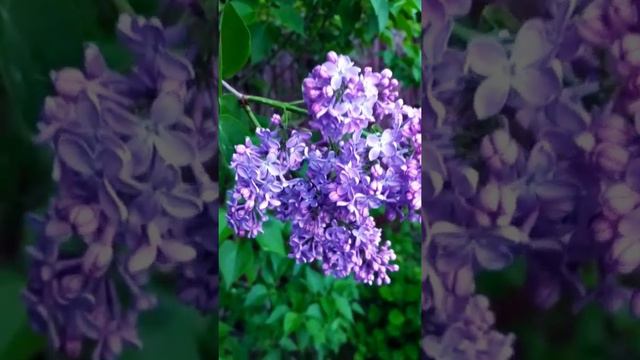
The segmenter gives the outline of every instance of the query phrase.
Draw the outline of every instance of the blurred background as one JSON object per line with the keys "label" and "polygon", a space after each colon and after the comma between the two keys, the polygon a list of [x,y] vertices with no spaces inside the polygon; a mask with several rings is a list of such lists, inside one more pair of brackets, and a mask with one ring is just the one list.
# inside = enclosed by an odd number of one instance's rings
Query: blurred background
{"label": "blurred background", "polygon": [[[65,67],[81,67],[85,42],[93,42],[99,47],[111,68],[118,71],[127,71],[131,61],[129,54],[116,40],[115,27],[119,14],[117,4],[120,0],[97,0],[93,1],[75,0],[0,0],[0,320],[0,359],[62,359],[48,349],[45,338],[34,333],[28,323],[25,308],[19,296],[25,283],[27,267],[24,249],[32,240],[33,234],[25,225],[25,215],[30,212],[40,213],[46,209],[49,197],[56,191],[51,178],[52,156],[47,148],[34,145],[31,140],[36,131],[35,124],[42,110],[44,98],[53,92],[49,72]],[[145,347],[144,351],[126,350],[121,359],[214,359],[217,352],[214,337],[216,320],[201,316],[198,312],[179,303],[175,296],[163,291],[162,285],[158,285],[159,307],[140,317],[140,335]],[[173,0],[133,0],[129,2],[137,14],[148,16],[157,15],[161,6]],[[166,341],[169,336],[176,341]]]}
{"label": "blurred background", "polygon": [[[383,238],[391,240],[398,257],[399,271],[391,275],[392,282],[389,286],[371,287],[355,283],[352,279],[337,280],[323,275],[317,264],[298,265],[287,257],[289,228],[280,222],[271,221],[266,224],[265,233],[254,240],[234,238],[231,230],[225,224],[225,209],[221,207],[219,241],[220,270],[219,351],[220,359],[317,359],[417,359],[420,334],[420,227],[416,224],[383,224]],[[232,0],[220,5],[223,73],[234,73],[223,79],[243,93],[287,101],[301,100],[301,82],[315,65],[322,63],[330,50],[347,55],[359,66],[372,66],[376,72],[388,66],[402,85],[401,96],[409,105],[419,106],[420,64],[420,2],[416,0],[393,1],[299,0]],[[222,157],[219,169],[222,202],[234,179],[228,168],[234,145],[240,143],[253,132],[251,122],[232,94],[220,92],[220,148]],[[251,107],[264,126],[274,110],[252,102]],[[236,69],[223,69],[227,63],[245,64]],[[225,39],[234,46],[225,56]]]}
{"label": "blurred background", "polygon": [[[477,284],[476,293],[488,295],[496,320],[496,329],[502,333],[512,333],[516,335],[514,359],[576,360],[627,359],[640,359],[640,321],[629,312],[626,307],[614,313],[607,311],[601,304],[591,303],[578,312],[574,311],[572,302],[565,298],[559,301],[549,309],[544,310],[535,304],[531,291],[526,285],[528,270],[526,259],[519,258],[512,265],[501,271],[495,272],[482,272],[477,275]],[[498,25],[506,27],[519,24],[532,17],[545,16],[550,3],[563,1],[548,0],[532,1],[500,0],[479,0],[473,2],[468,16],[457,18],[457,23],[480,33],[489,33]],[[598,276],[595,265],[580,274],[581,279],[588,286],[598,283]],[[463,49],[466,45],[459,28],[455,28],[449,47]],[[570,1],[582,8],[592,1],[586,0]],[[638,284],[638,279],[629,277],[623,280],[629,284]],[[634,2],[596,1],[598,3],[629,4]],[[464,1],[458,2],[441,0],[441,3],[459,4],[469,3]],[[423,24],[426,24],[428,14],[424,14]]]}

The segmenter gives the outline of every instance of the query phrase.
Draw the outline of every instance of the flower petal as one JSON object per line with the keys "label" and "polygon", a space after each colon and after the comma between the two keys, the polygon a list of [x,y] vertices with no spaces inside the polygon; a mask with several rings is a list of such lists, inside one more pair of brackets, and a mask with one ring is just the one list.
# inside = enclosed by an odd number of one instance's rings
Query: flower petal
{"label": "flower petal", "polygon": [[171,125],[179,121],[183,114],[184,106],[182,102],[180,102],[176,96],[169,94],[164,94],[157,97],[152,104],[150,112],[150,118],[155,123],[167,126]]}
{"label": "flower petal", "polygon": [[476,241],[475,252],[475,256],[478,263],[482,268],[489,270],[498,270],[502,269],[510,264],[513,258],[513,256],[506,245],[497,243],[494,241],[489,241],[490,243],[485,243],[485,241],[480,240]]}
{"label": "flower petal", "polygon": [[518,70],[513,79],[512,85],[524,99],[530,104],[536,106],[541,106],[546,104],[554,98],[559,93],[561,85],[559,80],[555,73],[550,69],[539,70],[532,68]]}
{"label": "flower petal", "polygon": [[550,144],[544,141],[541,141],[536,144],[531,151],[527,163],[527,172],[530,174],[534,174],[537,176],[543,176],[550,173],[555,168],[556,160],[556,156]]}
{"label": "flower petal", "polygon": [[157,254],[157,247],[153,245],[147,244],[143,244],[137,249],[131,257],[128,262],[128,270],[132,273],[134,273],[148,269],[152,265],[156,258]]}
{"label": "flower petal", "polygon": [[373,146],[369,152],[368,157],[370,161],[376,160],[379,157],[380,153],[380,148],[377,146],[374,147]]}
{"label": "flower petal", "polygon": [[510,86],[510,82],[509,77],[500,75],[495,75],[484,80],[477,89],[474,96],[474,110],[478,119],[484,119],[497,114],[501,111],[505,104],[509,94]]}
{"label": "flower petal", "polygon": [[467,60],[468,64],[473,71],[484,76],[499,75],[508,64],[508,59],[505,51],[502,45],[492,38],[479,37],[473,39],[469,44],[467,48]]}
{"label": "flower petal", "polygon": [[57,144],[57,153],[62,162],[74,170],[84,175],[88,175],[93,173],[93,157],[89,148],[83,140],[71,135],[66,134],[59,137]]}
{"label": "flower petal", "polygon": [[619,221],[618,226],[618,232],[624,236],[632,236],[640,234],[640,207],[627,214]]}
{"label": "flower petal", "polygon": [[171,215],[180,219],[188,219],[193,217],[202,211],[202,204],[197,197],[188,196],[187,194],[182,194],[174,192],[164,192],[160,198],[160,201],[164,210]]}
{"label": "flower petal", "polygon": [[164,51],[159,54],[157,59],[158,69],[162,74],[168,78],[181,81],[188,81],[194,77],[194,71],[190,63],[186,59],[174,55],[167,51]]}
{"label": "flower petal", "polygon": [[519,69],[538,63],[551,53],[552,47],[546,35],[545,23],[539,18],[529,20],[523,24],[516,36],[515,42],[511,58],[512,61]]}
{"label": "flower petal", "polygon": [[84,67],[86,72],[90,78],[95,78],[99,77],[104,74],[108,70],[106,62],[99,49],[95,44],[90,43],[85,46],[84,53]]}
{"label": "flower petal", "polygon": [[177,262],[186,262],[190,261],[195,258],[197,254],[193,247],[177,241],[173,240],[164,240],[160,245],[160,249],[165,256],[170,259]]}
{"label": "flower petal", "polygon": [[155,145],[161,157],[169,163],[178,166],[184,166],[190,164],[195,159],[196,153],[195,147],[191,138],[187,135],[177,131],[161,129],[158,133],[158,136],[154,140]]}
{"label": "flower petal", "polygon": [[447,0],[442,2],[445,8],[446,13],[451,16],[461,16],[465,15],[470,11],[472,2],[471,0]]}
{"label": "flower petal", "polygon": [[132,155],[132,163],[131,170],[133,175],[139,175],[147,171],[151,165],[153,157],[153,143],[150,137],[146,137],[142,134],[138,136],[132,137],[127,144],[127,147]]}
{"label": "flower petal", "polygon": [[610,255],[615,265],[616,269],[619,273],[626,274],[633,272],[640,264],[640,240],[636,236],[631,237],[623,237],[616,239],[611,249]]}

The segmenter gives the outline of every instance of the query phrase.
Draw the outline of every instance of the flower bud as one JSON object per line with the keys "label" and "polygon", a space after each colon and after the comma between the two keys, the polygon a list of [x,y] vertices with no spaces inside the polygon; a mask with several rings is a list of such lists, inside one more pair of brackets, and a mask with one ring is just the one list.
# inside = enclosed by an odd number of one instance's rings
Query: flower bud
{"label": "flower bud", "polygon": [[634,4],[634,0],[611,0],[607,12],[609,23],[615,29],[619,32],[623,32],[638,22],[638,15],[636,5]]}
{"label": "flower bud", "polygon": [[596,0],[585,8],[580,19],[576,23],[579,34],[587,41],[595,45],[608,46],[615,36],[606,21],[606,4],[605,0]]}
{"label": "flower bud", "polygon": [[106,271],[113,257],[113,249],[111,245],[100,242],[94,242],[88,248],[84,255],[82,264],[84,272],[88,275],[98,277]]}
{"label": "flower bud", "polygon": [[334,94],[334,89],[330,86],[325,86],[323,89],[323,95],[328,98],[331,98]]}
{"label": "flower bud", "polygon": [[602,142],[606,142],[619,145],[626,145],[630,138],[631,132],[632,131],[630,126],[625,118],[617,114],[611,114],[604,119],[603,122],[597,130],[596,133],[597,138]]}
{"label": "flower bud", "polygon": [[616,271],[622,274],[628,274],[634,271],[640,264],[640,238],[636,236],[632,237],[623,237],[617,238],[614,242],[610,252],[610,261]]}
{"label": "flower bud", "polygon": [[473,294],[475,290],[474,274],[471,266],[464,266],[457,270],[447,275],[447,286],[452,292],[458,296],[463,297],[468,296]]}
{"label": "flower bud", "polygon": [[270,120],[271,124],[275,126],[279,126],[281,123],[281,116],[278,114],[273,114]]}
{"label": "flower bud", "polygon": [[514,164],[518,155],[518,147],[516,142],[509,136],[508,132],[502,129],[500,129],[484,137],[480,147],[480,153],[491,169],[495,171],[500,171]]}
{"label": "flower bud", "polygon": [[84,75],[80,70],[70,68],[66,68],[56,72],[51,72],[51,76],[55,89],[60,95],[74,98],[78,96],[80,92],[84,90],[87,84],[87,81]]}
{"label": "flower bud", "polygon": [[308,90],[316,87],[316,83],[314,79],[310,78],[306,78],[303,82],[303,89],[304,91],[308,91]]}
{"label": "flower bud", "polygon": [[338,56],[336,52],[334,51],[329,51],[327,54],[327,61],[332,62],[334,63],[338,61]]}
{"label": "flower bud", "polygon": [[68,223],[66,222],[55,219],[52,219],[47,222],[45,229],[45,233],[47,237],[58,239],[63,239],[68,237],[72,235],[72,230]]}
{"label": "flower bud", "polygon": [[602,243],[610,241],[615,236],[614,228],[610,220],[602,216],[600,216],[592,221],[591,225],[591,229],[593,233],[594,240]]}
{"label": "flower bud", "polygon": [[601,143],[594,149],[594,158],[599,167],[605,171],[614,174],[620,173],[624,171],[629,160],[629,152],[624,147],[610,143]]}
{"label": "flower bud", "polygon": [[574,141],[576,145],[584,151],[586,152],[590,152],[594,147],[596,142],[594,136],[590,132],[584,131],[574,136]]}
{"label": "flower bud", "polygon": [[612,49],[613,55],[620,61],[617,65],[619,72],[624,75],[629,74],[633,68],[640,66],[640,34],[636,33],[628,33],[621,39],[615,42]]}
{"label": "flower bud", "polygon": [[497,183],[492,181],[485,186],[480,190],[478,195],[479,203],[480,207],[488,212],[497,212],[500,200],[500,191],[499,187]]}
{"label": "flower bud", "polygon": [[441,174],[435,171],[427,171],[425,179],[425,186],[423,187],[424,195],[425,197],[430,198],[437,196],[443,189],[444,181]]}
{"label": "flower bud", "polygon": [[77,231],[81,235],[89,235],[95,232],[99,224],[99,220],[97,215],[95,211],[92,207],[85,205],[80,205],[72,208],[69,215],[69,222],[74,225]]}
{"label": "flower bud", "polygon": [[625,215],[635,208],[640,202],[640,195],[632,190],[626,183],[619,183],[608,188],[604,193],[602,197],[602,201],[606,209],[612,213],[619,216]]}

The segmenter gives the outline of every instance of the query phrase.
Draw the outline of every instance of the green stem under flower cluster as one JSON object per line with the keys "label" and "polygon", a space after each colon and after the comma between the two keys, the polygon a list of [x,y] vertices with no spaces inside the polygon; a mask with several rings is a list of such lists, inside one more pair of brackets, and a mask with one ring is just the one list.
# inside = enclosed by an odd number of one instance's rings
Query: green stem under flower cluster
{"label": "green stem under flower cluster", "polygon": [[260,103],[284,110],[286,112],[298,113],[299,114],[308,115],[308,111],[292,104],[299,103],[300,101],[289,103],[258,96],[248,95],[241,93],[230,85],[226,81],[222,80],[222,85],[239,100],[240,103],[243,107],[251,120],[257,128],[261,127],[255,115],[248,104],[250,101]]}

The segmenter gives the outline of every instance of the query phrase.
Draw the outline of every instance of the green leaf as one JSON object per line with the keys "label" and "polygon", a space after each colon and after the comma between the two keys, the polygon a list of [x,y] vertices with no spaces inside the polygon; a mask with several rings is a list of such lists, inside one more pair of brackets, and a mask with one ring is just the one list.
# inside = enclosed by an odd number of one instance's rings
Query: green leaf
{"label": "green leaf", "polygon": [[21,275],[9,270],[0,270],[0,306],[0,316],[2,323],[0,327],[0,359],[30,359],[39,351],[43,349],[45,345],[44,338],[36,334],[32,331],[27,319],[25,306],[20,297],[20,293],[24,286],[25,282]]}
{"label": "green leaf", "polygon": [[297,347],[296,346],[294,342],[288,337],[284,337],[286,338],[282,338],[279,342],[279,345],[283,348],[288,351],[295,351]]}
{"label": "green leaf", "polygon": [[[128,347],[123,353],[122,360],[182,359],[187,360],[199,360],[200,358],[197,340],[207,329],[208,318],[201,316],[196,310],[181,303],[170,293],[160,290],[159,306],[154,310],[142,314],[139,322],[141,339],[144,344],[144,351]],[[167,341],[167,333],[171,333],[171,341]]]}
{"label": "green leaf", "polygon": [[389,19],[389,5],[388,0],[371,0],[371,3],[374,9],[377,19],[378,28],[378,32],[381,33],[385,28]]}
{"label": "green leaf", "polygon": [[311,319],[305,322],[305,327],[312,336],[314,342],[316,346],[325,342],[325,332],[321,323],[321,322],[315,319]]}
{"label": "green leaf", "polygon": [[318,333],[322,333],[322,323],[319,321],[315,319],[311,319],[305,322],[305,327],[310,334],[315,335]]}
{"label": "green leaf", "polygon": [[318,303],[314,303],[310,305],[309,306],[305,312],[305,315],[308,317],[315,318],[319,320],[323,320],[322,312],[320,307]]}
{"label": "green leaf", "polygon": [[266,321],[267,324],[271,324],[277,321],[289,310],[288,306],[284,305],[285,304],[281,304],[277,306],[276,306]]}
{"label": "green leaf", "polygon": [[350,321],[353,322],[353,316],[350,304],[349,304],[348,300],[341,296],[337,294],[333,294],[333,296],[335,300],[336,306],[341,315]]}
{"label": "green leaf", "polygon": [[284,332],[285,336],[298,329],[302,321],[302,319],[300,315],[296,313],[292,312],[289,312],[285,315],[284,320]]}
{"label": "green leaf", "polygon": [[314,293],[321,293],[323,290],[323,277],[317,272],[310,267],[305,268],[305,276],[307,287]]}
{"label": "green leaf", "polygon": [[235,151],[235,145],[244,143],[245,139],[250,133],[249,124],[233,116],[225,114],[219,116],[219,142],[220,150],[227,165],[230,161],[232,156]]}
{"label": "green leaf", "polygon": [[282,355],[280,349],[271,349],[267,354],[264,359],[267,360],[278,360],[282,359]]}
{"label": "green leaf", "polygon": [[221,19],[220,38],[220,74],[221,78],[226,79],[232,76],[242,69],[249,58],[251,47],[251,40],[249,30],[232,3],[227,3],[224,7]]}
{"label": "green leaf", "polygon": [[291,6],[284,5],[279,8],[275,10],[275,15],[281,22],[284,27],[289,29],[301,35],[304,35],[304,20],[298,11]]}
{"label": "green leaf", "polygon": [[[233,5],[238,14],[243,20],[245,24],[249,24],[253,22],[255,18],[255,12],[253,8],[249,4],[239,1],[233,1]],[[251,37],[253,43],[253,36],[252,38]]]}
{"label": "green leaf", "polygon": [[405,318],[403,314],[399,310],[394,308],[390,312],[388,318],[389,316],[389,322],[394,325],[399,326],[405,321]]}
{"label": "green leaf", "polygon": [[227,212],[226,208],[220,207],[218,213],[218,219],[219,235],[219,239],[225,239],[230,237],[234,234],[232,230],[228,225],[226,216]]}
{"label": "green leaf", "polygon": [[247,273],[247,272],[254,262],[254,253],[252,244],[252,240],[244,240],[239,243],[238,247],[237,256],[236,273],[237,277],[241,277],[243,275]]}
{"label": "green leaf", "polygon": [[252,42],[251,63],[255,64],[267,58],[270,54],[274,46],[273,42],[276,36],[273,28],[270,23],[262,22],[254,25],[250,27]]}
{"label": "green leaf", "polygon": [[219,266],[222,277],[224,280],[228,290],[230,286],[237,278],[238,274],[236,273],[237,261],[238,243],[232,240],[228,240],[223,242],[219,249]]}
{"label": "green leaf", "polygon": [[268,294],[267,290],[265,286],[261,284],[255,284],[251,289],[247,295],[244,304],[245,306],[249,306],[260,303],[262,301],[266,298]]}
{"label": "green leaf", "polygon": [[270,220],[263,224],[263,228],[264,232],[256,237],[256,239],[260,245],[263,250],[274,252],[283,256],[287,256],[286,255],[284,244],[284,240],[282,232],[284,226],[282,222],[275,220]]}
{"label": "green leaf", "polygon": [[362,15],[362,11],[360,2],[355,2],[351,0],[341,0],[337,7],[337,13],[340,17],[341,22],[342,26],[342,33],[346,36],[350,35],[356,25],[360,19]]}
{"label": "green leaf", "polygon": [[227,324],[221,321],[218,321],[218,327],[219,337],[222,338],[226,337],[231,332],[232,328]]}
{"label": "green leaf", "polygon": [[353,311],[358,314],[363,315],[365,315],[365,313],[361,306],[361,305],[356,302],[354,302],[352,306]]}
{"label": "green leaf", "polygon": [[284,256],[274,253],[269,253],[270,261],[273,271],[275,277],[279,278],[287,271],[289,264],[290,266],[291,261],[288,257]]}

